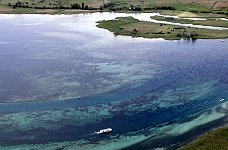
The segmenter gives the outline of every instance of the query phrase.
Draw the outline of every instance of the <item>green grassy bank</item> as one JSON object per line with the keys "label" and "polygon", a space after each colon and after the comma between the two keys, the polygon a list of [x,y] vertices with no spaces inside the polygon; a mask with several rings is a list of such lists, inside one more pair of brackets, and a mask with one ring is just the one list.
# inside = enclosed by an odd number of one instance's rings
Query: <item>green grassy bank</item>
{"label": "green grassy bank", "polygon": [[208,132],[202,135],[192,142],[185,146],[177,150],[227,150],[228,148],[228,143],[227,145],[228,139],[228,126],[225,127],[216,129]]}
{"label": "green grassy bank", "polygon": [[[156,0],[152,0],[154,1],[148,0],[0,0],[0,13],[66,13],[66,10],[96,10],[107,11],[130,12],[160,12],[165,14],[169,14],[174,13],[174,14],[186,12],[203,15],[205,14],[209,14],[213,16],[221,16],[228,15],[228,4],[227,0],[220,0],[219,2],[215,0]],[[77,13],[77,11],[71,11],[71,13]]]}
{"label": "green grassy bank", "polygon": [[140,21],[131,17],[119,17],[121,18],[117,18],[114,20],[102,21],[98,22],[98,23],[97,27],[106,29],[114,33],[114,35],[122,35],[135,37],[154,38],[163,38],[169,40],[179,39],[184,38],[205,39],[212,38],[228,38],[228,30],[220,30],[202,29],[187,27],[182,27],[174,25],[161,24],[155,23],[150,22]]}
{"label": "green grassy bank", "polygon": [[5,14],[73,14],[87,12],[93,12],[100,11],[99,7],[103,5],[103,4],[102,0],[0,0],[0,13]]}

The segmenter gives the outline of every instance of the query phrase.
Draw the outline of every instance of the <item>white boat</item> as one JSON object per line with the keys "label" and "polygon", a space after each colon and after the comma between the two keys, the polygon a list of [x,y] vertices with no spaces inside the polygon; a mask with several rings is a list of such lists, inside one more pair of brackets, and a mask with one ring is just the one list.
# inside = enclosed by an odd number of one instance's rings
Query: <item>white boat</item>
{"label": "white boat", "polygon": [[223,99],[219,100],[219,102],[221,102],[225,100],[226,99]]}
{"label": "white boat", "polygon": [[94,133],[101,134],[112,132],[112,128],[105,128],[107,129],[102,129]]}

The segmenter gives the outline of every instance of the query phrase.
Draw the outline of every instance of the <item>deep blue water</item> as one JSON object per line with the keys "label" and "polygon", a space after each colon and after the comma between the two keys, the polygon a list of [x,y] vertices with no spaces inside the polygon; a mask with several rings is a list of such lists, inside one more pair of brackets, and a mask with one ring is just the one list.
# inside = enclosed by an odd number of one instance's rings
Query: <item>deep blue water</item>
{"label": "deep blue water", "polygon": [[[188,40],[172,41],[123,37],[114,37],[110,32],[95,27],[95,20],[104,19],[116,16],[112,14],[100,15],[94,13],[89,15],[55,16],[33,15],[2,15],[0,21],[0,41],[0,125],[0,144],[5,145],[43,143],[84,139],[96,140],[110,137],[110,135],[122,135],[149,127],[158,126],[164,123],[172,124],[187,118],[191,119],[219,104],[219,100],[228,98],[228,47],[227,40],[222,43],[220,39],[212,40]],[[109,135],[95,135],[94,131],[111,126],[114,131]],[[101,112],[104,108],[110,113],[106,116]],[[23,119],[18,121],[16,117],[8,117],[20,115]],[[79,112],[86,116],[77,118],[76,116]],[[53,115],[56,119],[52,120]],[[34,120],[29,122],[30,118]]]}

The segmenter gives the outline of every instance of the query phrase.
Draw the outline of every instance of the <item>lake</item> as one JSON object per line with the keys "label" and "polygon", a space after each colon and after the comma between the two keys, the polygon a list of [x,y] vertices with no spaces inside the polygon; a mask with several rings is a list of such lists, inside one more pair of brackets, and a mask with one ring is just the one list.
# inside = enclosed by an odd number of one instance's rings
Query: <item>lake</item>
{"label": "lake", "polygon": [[[79,149],[118,149],[122,148],[131,149],[139,147],[144,148],[165,148],[174,149],[187,142],[202,133],[210,129],[227,123],[228,103],[228,44],[226,38],[224,43],[219,39],[184,40],[172,40],[135,38],[120,36],[114,36],[111,32],[96,27],[96,21],[111,19],[120,16],[126,16],[130,15],[136,18],[148,18],[148,14],[95,13],[90,14],[66,15],[0,15],[0,145],[0,149],[28,148],[39,149],[45,149],[64,147]],[[113,129],[112,134],[98,135],[94,132],[109,127]]]}

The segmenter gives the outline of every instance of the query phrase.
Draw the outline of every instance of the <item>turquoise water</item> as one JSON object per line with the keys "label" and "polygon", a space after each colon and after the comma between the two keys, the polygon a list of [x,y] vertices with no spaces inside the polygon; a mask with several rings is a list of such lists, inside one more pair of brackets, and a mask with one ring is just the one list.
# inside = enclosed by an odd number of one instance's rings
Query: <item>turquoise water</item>
{"label": "turquoise water", "polygon": [[[0,144],[2,149],[11,148],[43,148],[64,146],[88,149],[96,148],[100,150],[105,143],[111,145],[108,149],[117,149],[132,145],[143,140],[152,141],[151,147],[156,147],[153,143],[154,138],[167,137],[171,135],[179,135],[185,133],[198,126],[203,125],[222,118],[227,118],[228,78],[228,46],[227,41],[223,42],[219,39],[213,40],[190,40],[168,41],[160,39],[148,39],[114,36],[110,32],[96,27],[96,20],[116,18],[116,13],[96,13],[80,15],[0,15],[0,34],[5,36],[0,36]],[[113,133],[105,135],[97,135],[93,132],[111,126]],[[220,126],[221,122],[217,123],[213,126]],[[167,148],[170,143],[162,146]],[[175,144],[183,141],[177,140]],[[165,135],[170,131],[170,135]]]}

